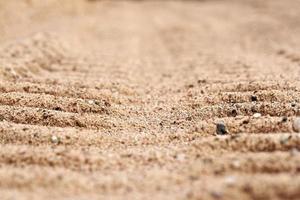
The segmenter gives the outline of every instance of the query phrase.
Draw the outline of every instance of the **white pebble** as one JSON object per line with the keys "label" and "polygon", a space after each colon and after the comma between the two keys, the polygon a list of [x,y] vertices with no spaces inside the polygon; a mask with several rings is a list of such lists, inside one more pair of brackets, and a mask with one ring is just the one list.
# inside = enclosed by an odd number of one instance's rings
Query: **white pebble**
{"label": "white pebble", "polygon": [[177,156],[176,154],[176,159],[179,161],[183,162],[184,161],[186,157],[185,154],[178,154]]}
{"label": "white pebble", "polygon": [[232,167],[236,169],[240,168],[240,162],[238,160],[234,160],[232,163]]}
{"label": "white pebble", "polygon": [[53,135],[52,137],[51,135],[51,142],[55,144],[59,143],[59,138],[57,136]]}
{"label": "white pebble", "polygon": [[298,117],[294,119],[293,124],[293,130],[298,133],[300,133],[300,118]]}
{"label": "white pebble", "polygon": [[90,104],[94,104],[94,101],[92,100],[88,100],[89,105]]}
{"label": "white pebble", "polygon": [[234,176],[229,176],[225,177],[224,183],[228,186],[233,186],[236,182],[236,177]]}
{"label": "white pebble", "polygon": [[261,113],[254,113],[253,116],[254,118],[258,118],[261,117]]}

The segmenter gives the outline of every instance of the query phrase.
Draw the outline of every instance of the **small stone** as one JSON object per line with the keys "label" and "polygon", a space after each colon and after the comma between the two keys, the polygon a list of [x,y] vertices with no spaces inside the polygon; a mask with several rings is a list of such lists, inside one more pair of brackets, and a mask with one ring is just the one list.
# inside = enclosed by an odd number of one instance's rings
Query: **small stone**
{"label": "small stone", "polygon": [[63,110],[59,107],[55,107],[54,110],[58,111],[62,111]]}
{"label": "small stone", "polygon": [[95,100],[94,103],[99,106],[101,106],[101,103],[99,101]]}
{"label": "small stone", "polygon": [[292,137],[290,134],[289,136],[285,136],[280,139],[280,143],[283,145],[289,144],[288,143]]}
{"label": "small stone", "polygon": [[298,133],[300,133],[300,117],[298,117],[294,119],[293,124],[293,130]]}
{"label": "small stone", "polygon": [[60,140],[57,136],[54,135],[50,137],[52,138],[50,139],[53,144],[57,144],[61,141]]}
{"label": "small stone", "polygon": [[189,88],[193,88],[195,86],[193,84],[189,84],[188,87]]}
{"label": "small stone", "polygon": [[225,177],[224,183],[228,186],[230,186],[231,187],[232,185],[233,187],[236,182],[236,177],[234,176],[229,176]]}
{"label": "small stone", "polygon": [[179,161],[183,162],[184,161],[186,157],[185,154],[178,154],[178,156],[177,154],[175,158]]}
{"label": "small stone", "polygon": [[257,96],[253,95],[251,95],[251,101],[258,101],[258,100]]}
{"label": "small stone", "polygon": [[65,137],[66,139],[70,139],[72,138],[68,135],[66,135]]}
{"label": "small stone", "polygon": [[236,109],[234,109],[231,111],[231,115],[234,117],[236,117],[238,114]]}
{"label": "small stone", "polygon": [[221,123],[217,123],[216,126],[216,133],[219,135],[223,135],[228,134],[227,128],[226,128],[225,124]]}
{"label": "small stone", "polygon": [[92,100],[88,100],[88,103],[92,105],[93,103],[94,105],[94,101]]}
{"label": "small stone", "polygon": [[283,124],[284,123],[288,121],[288,119],[285,115],[282,119]]}
{"label": "small stone", "polygon": [[242,123],[245,124],[249,124],[249,119],[245,119],[245,121],[244,119]]}
{"label": "small stone", "polygon": [[261,113],[254,113],[253,116],[254,118],[258,118],[261,117]]}
{"label": "small stone", "polygon": [[203,84],[207,82],[205,79],[200,79],[196,82],[199,84]]}
{"label": "small stone", "polygon": [[232,167],[235,169],[239,169],[241,165],[239,161],[238,160],[234,160],[232,163]]}

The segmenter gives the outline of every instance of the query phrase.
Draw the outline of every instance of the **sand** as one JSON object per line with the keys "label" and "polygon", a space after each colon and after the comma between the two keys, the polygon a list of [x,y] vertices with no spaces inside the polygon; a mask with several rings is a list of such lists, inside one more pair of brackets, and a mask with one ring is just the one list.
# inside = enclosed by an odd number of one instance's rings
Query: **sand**
{"label": "sand", "polygon": [[[0,200],[17,199],[70,199],[74,200],[97,199],[246,199],[300,199],[300,134],[296,132],[294,121],[300,113],[300,0],[263,0],[151,1],[142,1],[26,0],[0,1]],[[226,129],[216,134],[217,123],[223,123]]]}

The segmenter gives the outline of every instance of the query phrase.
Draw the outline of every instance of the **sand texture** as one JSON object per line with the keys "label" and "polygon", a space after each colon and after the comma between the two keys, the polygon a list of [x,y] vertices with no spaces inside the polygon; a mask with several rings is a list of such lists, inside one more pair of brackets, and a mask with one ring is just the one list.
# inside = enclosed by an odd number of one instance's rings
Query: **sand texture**
{"label": "sand texture", "polygon": [[237,0],[157,1],[11,0],[0,0],[0,200],[45,200],[134,199],[147,199],[252,200],[300,199],[300,132],[300,124],[293,124],[300,114],[300,0]]}

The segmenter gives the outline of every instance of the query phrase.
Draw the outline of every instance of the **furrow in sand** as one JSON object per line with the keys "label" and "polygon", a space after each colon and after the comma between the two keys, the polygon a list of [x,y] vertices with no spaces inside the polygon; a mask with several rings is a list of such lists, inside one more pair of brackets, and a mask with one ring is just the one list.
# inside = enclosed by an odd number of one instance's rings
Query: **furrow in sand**
{"label": "furrow in sand", "polygon": [[3,167],[0,167],[0,189],[13,189],[13,188],[22,190],[23,192],[28,191],[36,190],[36,194],[43,195],[43,193],[39,194],[40,190],[47,190],[47,196],[52,198],[57,195],[67,194],[77,196],[75,195],[84,194],[90,192],[100,192],[105,193],[114,191],[117,192],[126,191],[126,187],[127,181],[117,176],[120,175],[125,175],[123,172],[112,174],[112,178],[108,175],[103,173],[97,173],[97,176],[87,173],[82,173],[68,170],[68,169],[56,167],[49,167],[35,166],[29,165],[24,167],[20,167],[4,165]]}
{"label": "furrow in sand", "polygon": [[[58,137],[60,141],[59,143],[68,146],[96,146],[103,149],[111,147],[118,148],[122,148],[126,146],[151,145],[159,144],[163,145],[167,144],[185,142],[190,142],[205,137],[214,137],[214,133],[206,133],[194,131],[188,132],[188,133],[180,131],[176,132],[166,132],[162,134],[155,132],[148,134],[144,132],[129,132],[105,133],[101,131],[93,130],[85,130],[68,127],[60,128],[62,127],[45,126],[37,125],[19,124],[8,122],[0,122],[0,130],[2,134],[0,136],[1,144],[28,144],[32,145],[51,144],[51,137],[54,136]],[[272,129],[269,133],[265,132],[255,133],[243,131],[242,137],[260,134],[272,137],[279,135],[284,135],[289,134],[281,132],[275,133]],[[238,132],[231,132],[232,136],[237,135],[242,135]]]}
{"label": "furrow in sand", "polygon": [[67,97],[59,97],[52,95],[42,94],[19,92],[12,92],[10,93],[0,93],[0,105],[16,106],[23,107],[43,108],[44,109],[60,111],[78,113],[89,113],[108,114],[112,112],[111,106],[109,102],[102,100],[103,101],[93,100],[86,100]]}
{"label": "furrow in sand", "polygon": [[188,99],[186,100],[190,99],[191,102],[196,102],[201,105],[206,106],[210,106],[218,104],[235,103],[258,102],[270,102],[291,103],[300,102],[300,93],[297,91],[292,91],[270,90],[259,90],[255,92],[224,92],[220,91],[219,93],[215,94],[216,93],[202,94],[200,90],[195,89],[197,90],[189,90],[189,96],[184,98]]}
{"label": "furrow in sand", "polygon": [[[260,174],[252,175],[233,175],[229,176],[209,177],[204,177],[196,181],[192,184],[192,188],[189,193],[188,191],[185,197],[189,199],[215,199],[220,196],[225,199],[281,199],[292,199],[297,200],[300,194],[300,175],[293,175],[279,174],[275,176],[267,174]],[[293,184],[291,185],[291,181]]]}
{"label": "furrow in sand", "polygon": [[272,102],[274,103],[266,102],[258,102],[236,103],[224,103],[218,105],[208,106],[201,106],[201,104],[196,102],[187,102],[188,106],[192,109],[191,113],[195,113],[195,117],[203,119],[207,119],[216,117],[220,118],[225,117],[234,117],[239,115],[242,116],[251,116],[256,113],[259,113],[264,116],[275,116],[279,117],[290,116],[296,116],[300,114],[300,105],[295,103],[286,103]]}
{"label": "furrow in sand", "polygon": [[[110,194],[117,199],[127,198],[139,196],[148,199],[149,196],[163,199],[168,197],[172,193],[176,192],[180,198],[199,199],[215,199],[215,196],[222,194],[223,198],[230,199],[240,197],[244,199],[255,199],[259,198],[268,199],[280,198],[287,199],[296,199],[299,194],[300,183],[299,176],[295,176],[286,174],[278,174],[277,176],[266,174],[250,175],[218,176],[219,177],[202,176],[199,180],[191,178],[194,172],[190,172],[190,176],[187,174],[168,174],[166,170],[162,169],[151,169],[146,171],[128,172],[113,172],[109,174],[103,174],[99,172],[92,176],[88,174],[85,175],[58,168],[39,168],[28,166],[26,168],[10,167],[6,169],[0,169],[0,174],[2,178],[0,182],[2,189],[11,188],[20,189],[25,193],[30,191],[34,191],[31,196],[35,199],[42,196],[48,199],[63,195],[72,199],[81,199],[81,195],[88,197],[96,197],[92,194],[99,193],[106,195]],[[138,172],[143,178],[143,182],[136,176],[133,175]],[[290,181],[294,183],[293,186],[289,186]],[[135,196],[131,193],[127,191],[135,192]],[[156,187],[152,184],[156,181]],[[176,184],[169,184],[175,181]],[[9,195],[9,192],[3,193]],[[163,177],[165,179],[159,180]],[[44,190],[46,190],[47,196]]]}
{"label": "furrow in sand", "polygon": [[[144,166],[158,166],[163,165],[164,161],[160,159],[156,153],[154,153],[155,147],[152,147],[146,150],[137,147],[129,148],[124,151],[112,150],[114,149],[106,150],[101,150],[95,147],[85,148],[78,148],[78,149],[62,146],[55,147],[47,146],[41,146],[37,147],[33,146],[17,145],[1,145],[0,158],[0,162],[3,164],[7,164],[15,166],[32,165],[62,167],[72,170],[86,172],[90,171],[120,170],[125,170],[137,168],[141,168]],[[162,155],[172,151],[167,148],[162,148]],[[167,162],[174,160],[174,157],[167,155],[170,160]]]}
{"label": "furrow in sand", "polygon": [[[227,126],[228,133],[232,134],[245,133],[252,133],[256,134],[265,133],[288,133],[293,132],[293,122],[295,117],[281,117],[261,116],[263,117],[243,116],[229,117],[219,118],[217,117],[213,118],[200,120],[196,117],[190,116],[186,116],[188,117],[177,118],[167,121],[167,120],[159,122],[162,130],[168,128],[180,133],[183,130],[188,130],[187,132],[190,133],[196,132],[203,136],[214,135],[216,134],[216,123],[223,123]],[[186,126],[190,128],[187,129]]]}
{"label": "furrow in sand", "polygon": [[203,139],[198,139],[192,142],[192,150],[194,147],[197,149],[208,152],[208,151],[212,151],[215,149],[221,149],[225,151],[258,152],[264,151],[262,152],[284,151],[289,150],[293,148],[299,149],[300,145],[300,134],[271,134],[273,135],[265,134],[259,135],[240,135],[226,136],[214,137],[216,138],[211,137]]}
{"label": "furrow in sand", "polygon": [[[171,127],[163,127],[163,133],[153,130],[151,134],[133,128],[131,132],[125,131],[111,132],[103,130],[85,130],[80,127],[75,128],[69,127],[58,127],[46,125],[41,125],[42,123],[35,125],[30,125],[30,122],[23,124],[8,122],[0,122],[0,140],[0,144],[29,144],[34,145],[51,144],[51,137],[55,136],[59,138],[61,144],[68,146],[89,146],[94,145],[104,149],[109,147],[122,148],[126,146],[150,145],[161,144],[163,145],[171,143],[185,142],[189,142],[203,138],[210,137],[215,137],[216,131],[216,127],[213,121],[204,121],[197,124],[190,130],[183,131],[180,129],[177,130]],[[233,137],[242,133],[243,137],[249,136],[262,135],[270,137],[276,137],[276,135],[289,134],[292,130],[292,123],[290,119],[286,122],[281,122],[282,119],[272,118],[261,119],[245,118],[238,121],[231,119],[224,119],[228,128],[229,133]],[[174,131],[170,132],[169,128],[174,129]],[[244,124],[246,120],[248,124]]]}
{"label": "furrow in sand", "polygon": [[[242,153],[232,153],[232,151],[236,152],[240,152],[240,150],[233,149],[232,145],[227,147],[222,146],[225,152],[216,152],[209,148],[204,152],[200,150],[196,145],[190,147],[185,144],[160,145],[161,152],[156,152],[157,146],[153,145],[149,146],[145,149],[140,146],[106,150],[101,147],[99,148],[95,146],[81,148],[77,148],[53,144],[52,146],[5,145],[1,145],[0,159],[1,163],[15,166],[34,165],[58,167],[62,167],[77,171],[87,171],[126,170],[142,169],[147,166],[150,167],[163,167],[171,170],[178,169],[176,166],[184,165],[180,168],[185,170],[186,166],[193,167],[201,174],[219,174],[233,172],[258,173],[277,173],[282,172],[295,173],[299,173],[299,152],[296,151],[297,145],[299,146],[299,139],[290,138],[289,144],[276,144],[276,138],[270,136],[269,142],[261,143],[250,138],[245,142],[254,143],[257,152],[251,153],[245,151]],[[215,160],[214,156],[222,156],[222,161]],[[270,148],[271,154],[267,152],[266,148]],[[236,145],[243,145],[237,140]],[[241,158],[234,156],[244,154]],[[287,152],[277,152],[279,151],[289,151]],[[274,141],[271,144],[270,140]],[[265,145],[264,149],[261,148]],[[244,147],[241,151],[245,150]]]}
{"label": "furrow in sand", "polygon": [[49,110],[36,108],[23,107],[11,106],[0,106],[0,112],[1,120],[5,120],[11,122],[25,124],[32,124],[53,126],[64,127],[74,127],[90,129],[102,129],[108,128],[113,126],[112,122],[104,116],[92,114],[82,114],[65,112]]}
{"label": "furrow in sand", "polygon": [[46,84],[38,84],[27,82],[20,83],[14,82],[2,82],[1,80],[0,85],[0,92],[4,93],[13,92],[25,92],[29,93],[46,94],[57,96],[75,98],[88,99],[103,100],[115,102],[119,102],[119,100],[115,98],[110,94],[104,91],[99,91],[98,89],[94,88],[84,88],[78,87],[75,85],[70,85],[66,86],[60,85],[53,85],[50,87]]}
{"label": "furrow in sand", "polygon": [[[205,91],[212,92],[216,92],[220,91],[225,92],[247,92],[263,90],[280,90],[285,91],[289,90],[293,91],[297,91],[299,87],[299,82],[291,82],[293,83],[286,81],[255,81],[251,82],[247,81],[233,82],[232,81],[228,83],[214,83],[210,84],[210,83],[205,81],[205,79],[201,79],[196,83],[195,84],[195,88],[199,89],[203,89]],[[198,84],[199,86],[196,85]]]}
{"label": "furrow in sand", "polygon": [[[182,167],[183,171],[182,173],[188,173],[188,171],[193,172],[193,177],[196,178],[196,177],[200,178],[201,175],[208,174],[222,175],[239,173],[246,174],[257,174],[261,173],[268,174],[285,173],[299,175],[300,173],[300,153],[294,150],[289,151],[291,152],[280,152],[276,151],[271,153],[267,152],[243,152],[239,153],[233,152],[227,152],[218,156],[223,158],[221,159],[215,159],[215,156],[213,152],[210,154],[199,156],[195,158],[194,156],[190,157],[185,157],[178,165],[185,165],[188,167]],[[187,155],[183,153],[182,155]]]}
{"label": "furrow in sand", "polygon": [[[134,89],[137,85],[129,81],[131,80],[124,77],[123,78],[127,80],[119,80],[120,76],[125,76],[120,74],[123,72],[115,72],[116,76],[98,76],[93,78],[87,74],[83,74],[83,76],[79,78],[73,76],[60,74],[61,75],[54,75],[53,73],[47,74],[47,79],[41,78],[29,79],[31,78],[23,78],[18,81],[19,83],[23,82],[25,84],[32,84],[45,85],[49,87],[55,86],[68,87],[75,87],[88,90],[91,89],[91,90],[95,89],[101,92],[105,92],[105,90],[118,93],[126,96],[130,96],[136,94],[136,90],[135,92]],[[113,81],[117,79],[119,81]],[[93,73],[96,74],[98,73]]]}

